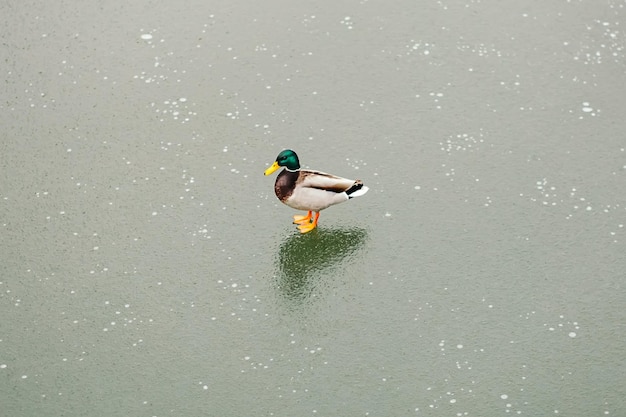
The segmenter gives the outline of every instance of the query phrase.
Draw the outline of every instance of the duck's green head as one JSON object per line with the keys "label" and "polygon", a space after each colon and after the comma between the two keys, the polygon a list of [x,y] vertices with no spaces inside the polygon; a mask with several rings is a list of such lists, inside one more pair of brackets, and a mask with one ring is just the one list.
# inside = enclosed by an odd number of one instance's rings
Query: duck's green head
{"label": "duck's green head", "polygon": [[276,158],[275,162],[265,171],[264,175],[270,175],[281,167],[284,167],[292,171],[298,170],[300,167],[299,160],[297,154],[292,150],[288,149],[281,152]]}

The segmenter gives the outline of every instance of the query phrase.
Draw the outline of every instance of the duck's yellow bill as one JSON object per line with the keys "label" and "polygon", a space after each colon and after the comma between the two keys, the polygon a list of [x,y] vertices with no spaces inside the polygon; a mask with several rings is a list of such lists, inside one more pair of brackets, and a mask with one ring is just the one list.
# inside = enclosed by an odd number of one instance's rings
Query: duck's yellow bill
{"label": "duck's yellow bill", "polygon": [[264,175],[266,176],[271,174],[280,168],[277,161],[275,161],[266,171],[265,169]]}

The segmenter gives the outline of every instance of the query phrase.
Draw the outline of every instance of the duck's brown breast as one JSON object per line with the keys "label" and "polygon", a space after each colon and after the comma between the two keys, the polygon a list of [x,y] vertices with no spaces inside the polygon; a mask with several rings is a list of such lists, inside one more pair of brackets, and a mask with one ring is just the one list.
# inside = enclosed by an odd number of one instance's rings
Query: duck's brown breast
{"label": "duck's brown breast", "polygon": [[278,176],[275,183],[275,193],[278,199],[284,202],[290,197],[293,192],[299,175],[299,171],[289,171],[285,168]]}

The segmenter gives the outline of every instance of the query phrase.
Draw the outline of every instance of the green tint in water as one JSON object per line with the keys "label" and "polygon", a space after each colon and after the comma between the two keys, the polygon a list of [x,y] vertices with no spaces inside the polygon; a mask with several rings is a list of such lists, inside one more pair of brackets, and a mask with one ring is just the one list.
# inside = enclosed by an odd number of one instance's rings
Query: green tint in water
{"label": "green tint in water", "polygon": [[307,234],[290,236],[281,244],[276,258],[278,291],[282,298],[295,302],[304,302],[316,294],[319,287],[323,281],[323,275],[346,265],[349,259],[362,248],[367,239],[367,230],[360,228],[333,228],[331,229],[316,229],[312,232]]}

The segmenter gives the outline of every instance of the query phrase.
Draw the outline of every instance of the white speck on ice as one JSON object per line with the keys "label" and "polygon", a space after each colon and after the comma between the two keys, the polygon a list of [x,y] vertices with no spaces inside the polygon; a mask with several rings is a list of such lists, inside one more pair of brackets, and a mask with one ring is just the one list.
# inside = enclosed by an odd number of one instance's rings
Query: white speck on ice
{"label": "white speck on ice", "polygon": [[142,34],[141,37],[141,39],[146,40],[150,40],[154,37],[150,34]]}
{"label": "white speck on ice", "polygon": [[503,394],[499,397],[504,400],[507,399],[508,399],[508,395],[507,394]]}
{"label": "white speck on ice", "polygon": [[575,332],[571,332],[568,334],[570,338],[574,338],[576,337],[576,333]]}

